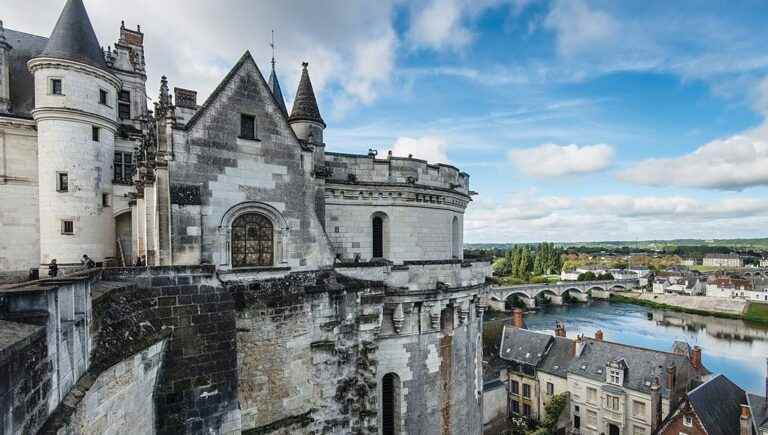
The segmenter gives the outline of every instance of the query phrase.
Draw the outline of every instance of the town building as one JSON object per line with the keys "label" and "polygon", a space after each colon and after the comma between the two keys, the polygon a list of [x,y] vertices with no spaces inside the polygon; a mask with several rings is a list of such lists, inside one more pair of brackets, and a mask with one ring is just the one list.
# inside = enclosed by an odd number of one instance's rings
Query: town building
{"label": "town building", "polygon": [[703,295],[706,291],[706,283],[698,273],[686,271],[673,271],[669,272],[665,271],[656,274],[652,284],[652,291],[657,294],[670,293],[685,295]]}
{"label": "town building", "polygon": [[594,338],[579,336],[575,339],[567,339],[562,323],[555,326],[555,336],[525,329],[521,314],[514,316],[513,325],[505,326],[500,345],[500,357],[510,363],[506,380],[508,384],[509,415],[521,415],[535,420],[541,418],[543,408],[547,401],[558,394],[569,393],[569,430],[583,434],[627,434],[650,435],[658,428],[662,420],[682,399],[692,386],[706,378],[709,372],[701,365],[701,349],[696,346],[692,349],[684,343],[675,343],[672,353],[640,348],[604,341],[602,331],[597,331]]}
{"label": "town building", "polygon": [[[95,426],[113,434],[129,421],[135,433],[369,433],[480,433],[482,426],[482,323],[490,264],[463,260],[463,214],[472,199],[468,174],[451,165],[388,155],[335,153],[323,138],[326,125],[311,82],[309,64],[303,63],[291,111],[287,111],[274,62],[268,80],[247,50],[201,105],[195,90],[169,86],[173,79],[162,78],[152,111],[147,108],[145,37],[170,38],[173,29],[151,36],[121,23],[116,43],[104,50],[99,44],[82,0],[67,0],[49,38],[0,27],[0,201],[5,205],[0,216],[0,275],[7,284],[0,291],[0,370],[29,368],[0,383],[2,433],[80,433]],[[18,282],[48,274],[54,259],[60,274],[48,280]],[[98,262],[99,269],[83,270],[83,254]]]}
{"label": "town building", "polygon": [[760,432],[754,432],[750,409],[745,391],[739,387],[724,375],[717,375],[688,392],[683,400],[664,421],[656,433],[660,435],[756,435]]}
{"label": "town building", "polygon": [[690,267],[700,265],[702,265],[703,260],[704,259],[700,258],[687,257],[682,259],[680,264],[684,266],[688,266]]}
{"label": "town building", "polygon": [[761,258],[759,261],[759,267],[764,268],[768,268],[768,258]]}
{"label": "town building", "polygon": [[724,254],[710,253],[705,255],[702,262],[703,266],[725,268],[739,268],[744,266],[743,258],[737,254]]}

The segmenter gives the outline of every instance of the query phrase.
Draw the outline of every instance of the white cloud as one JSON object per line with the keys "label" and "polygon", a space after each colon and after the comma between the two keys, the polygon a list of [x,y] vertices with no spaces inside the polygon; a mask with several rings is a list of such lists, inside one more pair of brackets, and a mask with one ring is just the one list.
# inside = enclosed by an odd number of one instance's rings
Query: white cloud
{"label": "white cloud", "polygon": [[544,197],[534,190],[513,193],[503,203],[481,198],[470,204],[465,219],[465,241],[470,242],[496,242],[569,241],[698,238],[754,237],[755,233],[762,233],[768,222],[768,200],[734,196],[711,201],[679,196],[664,197],[658,196],[635,197],[626,195],[574,197]]}
{"label": "white cloud", "polygon": [[647,159],[636,164],[618,174],[619,179],[639,184],[653,186],[675,186],[730,190],[741,190],[749,187],[768,184],[768,123],[746,132],[729,137],[712,141],[700,147],[691,153],[680,157]]}
{"label": "white cloud", "polygon": [[472,41],[473,36],[469,29],[464,25],[464,0],[430,0],[422,9],[414,11],[411,17],[411,23],[409,33],[410,40],[417,46],[430,48],[438,50],[443,48],[460,49]]}
{"label": "white cloud", "polygon": [[558,50],[561,55],[568,57],[574,56],[586,51],[592,51],[601,46],[612,44],[619,30],[619,26],[612,16],[603,11],[592,9],[582,0],[559,0],[553,7],[544,22],[545,27],[556,32]]}
{"label": "white cloud", "polygon": [[446,147],[446,142],[443,138],[436,136],[424,136],[419,138],[403,137],[399,137],[392,146],[391,151],[394,156],[403,157],[407,157],[411,154],[414,158],[426,160],[431,163],[449,163]]}
{"label": "white cloud", "polygon": [[[161,75],[167,75],[171,85],[196,89],[204,100],[244,52],[249,49],[265,76],[269,75],[270,31],[275,30],[277,49],[278,73],[284,93],[290,101],[297,86],[302,61],[310,62],[310,75],[323,112],[330,114],[333,108],[327,103],[345,97],[350,105],[371,104],[380,94],[392,75],[397,39],[391,19],[395,5],[389,0],[370,2],[351,2],[344,0],[316,2],[293,0],[254,3],[246,0],[231,0],[223,7],[219,2],[205,2],[133,0],[116,14],[113,2],[86,1],[86,6],[100,42],[104,46],[111,45],[117,40],[121,19],[130,29],[140,24],[145,36],[145,48],[148,76],[147,86],[149,96],[155,98]],[[60,0],[10,0],[3,3],[3,19],[6,27],[45,36],[50,34],[63,5]]]}
{"label": "white cloud", "polygon": [[600,144],[586,146],[547,144],[543,144],[537,147],[511,150],[507,154],[509,161],[515,165],[517,169],[526,174],[537,177],[547,177],[589,173],[599,171],[608,167],[613,162],[614,150],[610,145]]}

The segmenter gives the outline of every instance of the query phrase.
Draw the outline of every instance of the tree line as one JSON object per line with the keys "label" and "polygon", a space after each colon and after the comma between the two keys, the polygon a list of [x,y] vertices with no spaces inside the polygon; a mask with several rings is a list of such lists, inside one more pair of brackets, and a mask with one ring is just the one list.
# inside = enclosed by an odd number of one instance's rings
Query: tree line
{"label": "tree line", "polygon": [[533,276],[549,274],[559,274],[562,267],[561,249],[556,247],[553,243],[544,242],[535,247],[533,250],[527,245],[518,245],[505,252],[504,255],[496,260],[493,265],[495,271],[498,275],[509,276],[520,279],[527,279]]}

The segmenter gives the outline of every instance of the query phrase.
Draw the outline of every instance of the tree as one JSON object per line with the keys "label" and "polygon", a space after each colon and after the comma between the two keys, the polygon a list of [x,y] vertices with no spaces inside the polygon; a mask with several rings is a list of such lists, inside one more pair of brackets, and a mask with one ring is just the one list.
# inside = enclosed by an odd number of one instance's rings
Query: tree
{"label": "tree", "polygon": [[595,273],[591,271],[587,271],[578,275],[577,280],[580,281],[592,281],[597,280],[597,275],[595,275]]}

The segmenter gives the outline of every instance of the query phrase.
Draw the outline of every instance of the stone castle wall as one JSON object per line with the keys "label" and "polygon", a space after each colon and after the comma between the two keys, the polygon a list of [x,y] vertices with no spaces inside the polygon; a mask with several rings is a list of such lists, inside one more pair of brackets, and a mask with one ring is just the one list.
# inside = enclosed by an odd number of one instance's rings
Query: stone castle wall
{"label": "stone castle wall", "polygon": [[238,298],[237,342],[241,408],[244,434],[299,434],[322,433],[326,434],[377,433],[376,378],[376,335],[380,326],[383,289],[380,283],[352,280],[331,272],[289,274],[283,278],[236,286]]}
{"label": "stone castle wall", "polygon": [[49,368],[45,327],[4,321],[0,321],[1,334],[4,341],[13,336],[19,339],[13,345],[0,350],[0,433],[11,435],[24,435],[36,433],[48,416],[48,400],[51,390],[51,372]]}
{"label": "stone castle wall", "polygon": [[[170,163],[171,185],[171,202],[173,206],[173,242],[175,258],[194,258],[199,251],[204,261],[226,268],[230,266],[228,257],[229,236],[227,228],[233,218],[232,211],[233,206],[253,204],[272,219],[278,233],[275,240],[282,245],[277,253],[276,266],[289,266],[295,269],[309,270],[333,263],[328,241],[315,211],[316,189],[315,181],[310,174],[311,165],[302,163],[302,150],[283,114],[276,105],[264,80],[250,56],[246,55],[183,130],[176,129],[173,136],[174,160]],[[257,140],[239,138],[241,114],[255,116]],[[196,200],[173,194],[185,189],[200,191]]]}
{"label": "stone castle wall", "polygon": [[3,209],[0,213],[0,229],[3,235],[0,239],[0,283],[22,281],[28,279],[30,267],[36,267],[39,263],[39,223],[37,173],[37,140],[33,122],[19,120],[12,122],[0,121],[0,200],[3,204]]}
{"label": "stone castle wall", "polygon": [[430,164],[423,160],[411,158],[391,157],[384,159],[362,155],[325,152],[325,165],[333,170],[328,183],[353,180],[363,183],[406,183],[456,191],[465,195],[469,195],[469,176],[452,166],[444,164]]}

